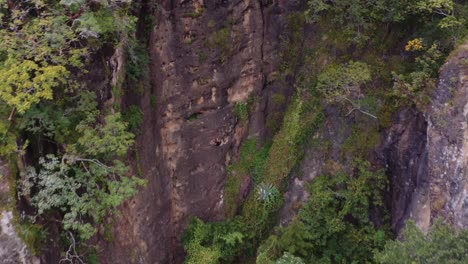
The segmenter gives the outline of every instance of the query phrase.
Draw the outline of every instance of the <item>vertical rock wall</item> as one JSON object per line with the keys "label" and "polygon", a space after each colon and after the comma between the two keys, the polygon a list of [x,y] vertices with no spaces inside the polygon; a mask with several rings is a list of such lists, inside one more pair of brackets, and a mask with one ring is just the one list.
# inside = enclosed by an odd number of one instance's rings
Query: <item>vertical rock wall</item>
{"label": "vertical rock wall", "polygon": [[438,87],[433,91],[432,100],[424,114],[410,109],[406,109],[400,112],[391,128],[384,135],[384,141],[380,153],[385,161],[391,182],[392,192],[392,220],[394,228],[398,231],[404,226],[404,221],[409,218],[413,219],[422,230],[427,230],[436,218],[441,218],[459,228],[468,228],[468,59],[468,46],[464,45],[455,50],[446,64],[441,68]]}
{"label": "vertical rock wall", "polygon": [[[133,157],[148,184],[135,199],[124,206],[122,215],[114,226],[114,239],[105,245],[101,254],[104,263],[183,263],[184,253],[181,244],[181,236],[191,216],[197,216],[205,220],[214,221],[224,219],[224,187],[227,175],[226,166],[236,157],[241,141],[250,134],[262,138],[265,133],[265,115],[274,74],[278,67],[277,58],[278,43],[284,14],[289,5],[288,1],[242,0],[231,1],[213,0],[167,0],[157,1],[156,24],[151,34],[149,48],[151,59],[150,72],[145,91],[139,103],[144,113],[145,118],[137,144],[139,157]],[[236,104],[249,102],[253,106],[248,121],[241,121],[235,113]]]}

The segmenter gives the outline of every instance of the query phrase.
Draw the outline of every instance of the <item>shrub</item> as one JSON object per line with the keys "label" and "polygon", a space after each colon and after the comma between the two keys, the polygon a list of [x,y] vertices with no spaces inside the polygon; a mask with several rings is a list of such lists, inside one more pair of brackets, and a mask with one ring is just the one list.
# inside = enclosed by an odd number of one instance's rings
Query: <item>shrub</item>
{"label": "shrub", "polygon": [[357,160],[356,165],[356,172],[353,176],[341,173],[331,176],[319,176],[310,184],[309,189],[311,196],[310,200],[301,209],[298,218],[287,227],[279,231],[278,244],[274,252],[285,251],[302,258],[308,263],[367,263],[372,261],[372,252],[383,247],[387,234],[383,229],[378,229],[369,219],[370,208],[383,207],[381,195],[386,185],[386,178],[382,171],[371,171],[368,162]]}
{"label": "shrub", "polygon": [[241,121],[243,122],[247,122],[249,117],[249,114],[248,105],[249,104],[240,102],[235,104],[234,111],[235,116]]}
{"label": "shrub", "polygon": [[139,132],[139,130],[144,120],[144,116],[143,113],[139,107],[135,105],[131,105],[126,111],[124,114],[122,119],[126,121],[128,124],[128,129],[133,132],[135,133]]}
{"label": "shrub", "polygon": [[403,240],[388,241],[383,250],[375,254],[375,260],[379,263],[385,264],[396,263],[406,264],[419,263],[435,264],[438,263],[466,263],[468,259],[468,253],[466,249],[468,248],[468,230],[457,231],[453,227],[443,223],[441,220],[437,220],[427,234],[420,231],[413,221],[407,221],[406,226],[403,232]]}
{"label": "shrub", "polygon": [[244,237],[243,230],[241,223],[236,219],[226,222],[205,224],[199,218],[193,218],[183,238],[184,247],[187,252],[186,263],[198,263],[202,264],[209,263],[225,263],[231,261],[237,252],[239,246],[243,241]]}

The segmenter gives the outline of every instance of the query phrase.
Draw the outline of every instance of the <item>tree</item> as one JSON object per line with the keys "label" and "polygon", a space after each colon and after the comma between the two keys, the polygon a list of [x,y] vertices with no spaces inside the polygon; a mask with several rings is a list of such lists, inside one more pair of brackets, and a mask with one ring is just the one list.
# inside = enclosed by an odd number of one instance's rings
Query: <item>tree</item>
{"label": "tree", "polygon": [[65,80],[69,73],[65,67],[59,65],[55,66],[42,66],[33,61],[29,60],[18,61],[10,57],[0,66],[0,98],[19,112],[21,115],[33,105],[39,103],[42,99],[53,100],[53,89],[66,82]]}
{"label": "tree", "polygon": [[[116,1],[72,0],[51,1],[37,0],[24,0],[18,1],[0,0],[0,78],[0,157],[16,152],[21,155],[23,150],[28,150],[31,163],[21,168],[21,179],[17,187],[19,192],[31,206],[27,213],[35,221],[34,225],[40,229],[43,223],[51,223],[67,236],[71,244],[64,254],[64,262],[76,263],[82,262],[79,252],[85,247],[83,243],[97,232],[107,215],[113,213],[124,200],[133,196],[145,181],[129,175],[129,168],[123,162],[128,150],[134,143],[134,135],[128,131],[128,126],[122,119],[120,113],[105,115],[106,109],[99,109],[94,87],[88,87],[80,83],[87,71],[89,58],[106,44],[106,50],[119,44],[132,43],[125,39],[133,36],[136,19],[129,15],[131,0]],[[24,142],[23,147],[16,145]]]}
{"label": "tree", "polygon": [[438,25],[441,29],[446,29],[451,31],[452,38],[454,43],[458,41],[466,21],[464,17],[456,13],[456,9],[457,5],[453,0],[418,0],[411,4],[409,8],[413,13],[428,14],[435,14],[441,18]]}
{"label": "tree", "polygon": [[414,1],[386,0],[363,1],[357,0],[308,0],[308,8],[305,13],[308,22],[313,23],[317,23],[326,20],[336,27],[342,30],[350,41],[360,44],[365,44],[367,40],[371,39],[372,32],[379,29],[379,24],[382,25],[390,23],[401,23],[416,18],[422,20],[438,20],[438,26],[442,29],[447,29],[451,31],[451,36],[455,42],[460,36],[466,22],[463,12],[458,12],[456,2],[452,0],[418,0]]}
{"label": "tree", "polygon": [[[23,184],[22,195],[32,195],[31,203],[37,210],[38,215],[43,216],[51,210],[57,210],[63,213],[62,225],[65,230],[72,230],[78,232],[82,240],[87,240],[96,233],[98,227],[112,208],[116,208],[126,199],[136,194],[138,186],[144,184],[143,180],[133,177],[125,177],[128,169],[123,163],[116,160],[112,166],[105,165],[98,160],[62,156],[61,159],[53,155],[49,155],[39,160],[39,171],[29,166]],[[39,191],[34,192],[33,187]]]}
{"label": "tree", "polygon": [[372,252],[383,247],[387,234],[385,230],[377,228],[369,218],[370,208],[383,208],[382,195],[386,185],[386,178],[383,171],[372,171],[367,161],[357,160],[354,175],[348,175],[341,173],[327,176],[323,175],[315,178],[308,187],[311,197],[301,209],[297,218],[288,226],[277,231],[278,235],[271,235],[260,248],[258,254],[257,263],[270,263],[279,257],[277,252],[286,252],[302,259],[305,263],[368,263],[372,261]]}
{"label": "tree", "polygon": [[387,264],[399,263],[404,264],[422,263],[431,264],[446,263],[457,264],[468,263],[468,230],[457,231],[451,226],[443,223],[441,220],[437,220],[427,234],[420,231],[413,221],[407,221],[406,226],[403,232],[403,240],[388,241],[382,251],[375,254],[376,263]]}
{"label": "tree", "polygon": [[17,150],[17,146],[15,141],[15,137],[10,133],[8,125],[4,122],[0,121],[0,156],[8,155],[9,154],[13,153]]}
{"label": "tree", "polygon": [[[428,48],[423,45],[421,40],[421,44],[415,44],[414,40],[409,42],[406,47],[407,51],[416,52],[422,52],[422,54],[418,54],[415,60],[415,70],[407,74],[399,74],[393,73],[393,88],[390,95],[398,99],[397,102],[414,104],[421,109],[430,101],[429,93],[434,89],[437,83],[438,73],[439,68],[442,63],[443,57],[439,49],[438,45],[434,44]],[[419,47],[416,50],[415,47]]]}
{"label": "tree", "polygon": [[316,88],[324,95],[326,100],[330,103],[335,103],[352,106],[346,116],[349,116],[353,111],[358,111],[373,118],[377,118],[376,116],[370,113],[363,108],[361,103],[364,96],[360,88],[366,83],[371,80],[371,74],[369,66],[367,64],[360,62],[355,62],[351,61],[350,63],[339,65],[333,65],[327,69],[318,76]]}
{"label": "tree", "polygon": [[242,229],[239,222],[235,220],[223,223],[206,223],[195,217],[190,223],[183,238],[184,247],[187,253],[186,263],[193,264],[203,264],[230,263],[235,254],[242,243],[245,235],[242,233]]}
{"label": "tree", "polygon": [[136,194],[138,186],[144,185],[145,181],[134,177],[127,177],[128,167],[122,162],[114,158],[125,155],[129,147],[133,142],[133,135],[126,131],[126,124],[121,121],[119,114],[106,116],[106,124],[95,124],[95,128],[91,127],[92,117],[78,128],[82,135],[75,145],[70,146],[69,153],[64,153],[61,157],[51,154],[39,159],[38,168],[28,167],[22,186],[22,195],[31,196],[32,205],[37,209],[37,214],[43,216],[51,210],[59,210],[63,215],[62,225],[65,230],[73,230],[78,232],[82,240],[86,240],[96,233],[98,227],[103,221],[109,210],[118,206],[125,200]]}
{"label": "tree", "polygon": [[[135,30],[135,18],[127,15],[126,9],[131,1],[101,1],[91,10],[89,3],[95,1],[81,0],[61,1],[60,4],[46,4],[43,0],[18,1],[4,9],[6,3],[2,0],[0,4],[0,14],[7,15],[9,19],[4,23],[0,24],[0,84],[0,99],[12,107],[12,116],[16,111],[21,114],[42,100],[49,100],[53,99],[55,89],[62,91],[70,91],[79,87],[75,78],[70,78],[71,70],[77,75],[84,72],[84,63],[89,54],[89,48],[99,48],[106,40],[111,42],[126,36]],[[83,38],[88,42],[89,47],[83,46]],[[2,59],[4,54],[8,55]],[[101,40],[97,41],[98,36]]]}

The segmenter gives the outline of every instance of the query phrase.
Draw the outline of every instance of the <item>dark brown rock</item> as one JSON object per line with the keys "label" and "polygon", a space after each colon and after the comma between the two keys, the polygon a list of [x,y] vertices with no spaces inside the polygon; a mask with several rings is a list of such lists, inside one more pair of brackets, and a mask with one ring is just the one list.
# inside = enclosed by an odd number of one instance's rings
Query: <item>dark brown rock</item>
{"label": "dark brown rock", "polygon": [[[197,0],[193,1],[158,1],[158,11],[155,15],[158,22],[152,33],[149,41],[151,58],[150,75],[145,92],[139,103],[144,113],[145,119],[137,143],[139,156],[130,158],[139,164],[142,174],[148,181],[148,186],[134,199],[122,207],[123,214],[114,226],[114,240],[104,245],[102,263],[182,263],[184,254],[180,239],[192,215],[210,221],[222,220],[224,216],[224,187],[227,175],[226,166],[236,157],[241,141],[249,134],[261,137],[265,134],[265,101],[255,102],[249,122],[240,122],[233,112],[236,103],[245,103],[253,96],[269,98],[266,77],[277,68],[276,49],[279,39],[282,9],[273,1],[246,0],[228,1],[211,0],[207,1]],[[150,95],[157,96],[156,108],[150,104]]]}

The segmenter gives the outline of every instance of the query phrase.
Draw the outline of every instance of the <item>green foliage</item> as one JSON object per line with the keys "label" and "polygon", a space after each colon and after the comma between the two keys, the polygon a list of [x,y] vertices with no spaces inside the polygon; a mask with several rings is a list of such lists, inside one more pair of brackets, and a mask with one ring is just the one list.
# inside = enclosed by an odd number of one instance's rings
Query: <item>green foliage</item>
{"label": "green foliage", "polygon": [[[0,40],[3,44],[0,48],[0,54],[9,54],[5,59],[0,60],[0,99],[22,114],[32,106],[43,100],[52,100],[54,89],[68,90],[78,87],[69,77],[71,68],[76,72],[82,72],[87,51],[79,42],[84,38],[91,42],[90,38],[96,38],[103,35],[99,47],[109,38],[103,36],[112,35],[118,36],[118,39],[132,32],[136,20],[126,14],[126,7],[117,5],[113,2],[100,1],[96,9],[91,10],[87,1],[63,1],[59,4],[48,4],[40,0],[18,2],[6,12],[8,16],[8,21],[0,26]],[[64,15],[68,8],[72,13],[77,5],[81,6],[78,11],[83,13],[73,18]]]}
{"label": "green foliage", "polygon": [[239,120],[243,122],[244,122],[248,121],[249,115],[248,105],[247,103],[243,103],[239,102],[235,104],[234,109],[234,113]]}
{"label": "green foliage", "polygon": [[274,263],[277,264],[305,264],[305,263],[302,259],[291,254],[287,252],[285,252],[283,256]]}
{"label": "green foliage", "polygon": [[144,120],[144,115],[142,111],[139,107],[135,105],[131,105],[125,112],[122,118],[124,120],[128,123],[128,129],[133,132],[136,133],[138,132]]}
{"label": "green foliage", "polygon": [[0,53],[4,52],[8,54],[6,60],[0,62],[0,100],[15,108],[21,114],[37,103],[44,99],[51,100],[53,96],[53,89],[65,84],[69,75],[68,66],[73,67],[82,66],[81,60],[86,49],[80,48],[72,49],[73,43],[78,40],[72,29],[66,25],[67,18],[54,10],[39,12],[37,17],[23,18],[30,16],[30,10],[45,8],[44,4],[40,1],[31,1],[33,6],[24,3],[17,5],[17,9],[11,10],[8,26],[0,28],[0,41],[5,44],[0,47]]}
{"label": "green foliage", "polygon": [[391,23],[397,24],[406,22],[410,20],[418,19],[422,21],[426,21],[437,20],[436,26],[443,30],[448,30],[450,35],[456,40],[459,38],[463,28],[466,27],[466,22],[462,13],[456,8],[457,4],[452,0],[425,0],[409,1],[387,0],[368,1],[348,0],[326,1],[328,0],[308,0],[308,9],[306,12],[306,17],[309,22],[316,23],[325,20],[332,22],[335,26],[344,28],[343,32],[348,40],[363,45],[371,36],[371,32],[378,30],[379,25]]}
{"label": "green foliage", "polygon": [[97,264],[101,263],[99,261],[99,257],[97,252],[96,251],[92,251],[94,252],[89,253],[86,260],[87,260],[86,262],[90,264]]}
{"label": "green foliage", "polygon": [[283,250],[280,244],[279,245],[278,237],[275,235],[271,235],[269,238],[262,242],[262,243],[258,249],[257,254],[256,260],[256,264],[271,264],[275,263],[274,260],[280,258],[281,255]]}
{"label": "green foliage", "polygon": [[149,55],[147,49],[145,45],[141,43],[136,41],[132,41],[128,46],[127,51],[128,63],[126,64],[127,76],[131,83],[138,83],[141,79],[143,77],[147,76],[148,72],[148,65],[150,61]]}
{"label": "green foliage", "polygon": [[225,198],[227,215],[233,217],[237,210],[237,202],[242,182],[245,177],[252,177],[253,181],[258,184],[262,181],[266,164],[266,160],[268,156],[269,148],[268,144],[257,150],[258,138],[252,138],[244,141],[244,142],[241,148],[238,162],[233,164],[228,167],[228,177],[225,188]]}
{"label": "green foliage", "polygon": [[193,121],[197,120],[201,115],[201,113],[197,112],[195,113],[194,113],[187,117],[187,120],[192,122]]}
{"label": "green foliage", "polygon": [[201,51],[198,55],[199,61],[200,63],[204,63],[208,58],[208,54],[204,53],[206,52]]}
{"label": "green foliage", "polygon": [[212,48],[216,48],[219,50],[221,58],[221,64],[225,64],[229,58],[232,54],[233,50],[233,47],[231,35],[231,26],[226,26],[217,31],[214,32],[208,39],[208,45]]}
{"label": "green foliage", "polygon": [[280,54],[281,61],[280,70],[283,75],[293,75],[301,62],[301,58],[299,57],[301,53],[304,31],[304,26],[305,22],[304,15],[298,12],[296,13],[292,13],[287,16],[287,23],[285,31],[286,33],[281,36],[281,41]]}
{"label": "green foliage", "polygon": [[363,108],[362,99],[364,97],[361,88],[363,85],[371,80],[370,66],[362,62],[354,62],[352,61],[344,65],[333,65],[328,68],[318,76],[316,88],[322,93],[327,101],[331,103],[338,103],[344,105],[350,105],[352,109],[348,111],[347,115],[351,114],[355,110],[375,118],[375,116],[368,112]]}
{"label": "green foliage", "polygon": [[150,98],[150,104],[152,108],[156,108],[157,104],[157,97],[155,95],[151,95]]}
{"label": "green foliage", "polygon": [[[134,135],[126,130],[133,129],[141,122],[142,114],[132,109],[125,114],[131,124],[124,123],[119,113],[104,115],[105,109],[98,109],[98,100],[95,93],[90,91],[95,87],[87,87],[78,82],[85,80],[90,56],[105,46],[107,51],[119,42],[128,43],[134,34],[136,18],[129,15],[131,1],[108,1],[74,0],[50,1],[37,0],[25,1],[0,1],[0,109],[0,156],[27,151],[28,163],[22,174],[17,193],[15,187],[12,197],[22,197],[28,204],[28,213],[18,229],[23,239],[32,249],[36,249],[48,239],[43,226],[52,225],[60,231],[67,230],[71,236],[78,234],[85,241],[95,234],[108,214],[117,212],[116,208],[126,199],[136,194],[138,187],[144,184],[143,180],[128,176],[129,168],[121,161],[134,141]],[[128,53],[130,61],[143,65],[148,58]],[[145,74],[130,67],[131,75],[138,78]]]}
{"label": "green foliage", "polygon": [[207,238],[210,234],[209,233],[210,226],[205,224],[200,220],[195,218],[190,224],[185,234],[184,241],[184,247],[187,252],[186,262],[187,264],[206,263],[214,264],[219,263],[219,259],[221,255],[219,248],[206,247],[201,244],[206,243]]}
{"label": "green foliage", "polygon": [[23,113],[33,105],[39,102],[43,99],[49,100],[53,99],[53,89],[59,85],[64,83],[69,72],[62,66],[41,66],[30,60],[25,60],[21,62],[17,61],[10,57],[0,66],[0,99],[4,101],[9,105],[16,108],[19,113]]}
{"label": "green foliage", "polygon": [[304,205],[299,214],[299,218],[291,223],[288,227],[280,231],[278,243],[280,249],[301,257],[308,263],[367,263],[372,261],[372,253],[374,249],[382,248],[386,238],[386,232],[377,228],[369,219],[369,211],[374,208],[383,206],[381,195],[386,185],[386,178],[383,171],[371,171],[368,162],[357,160],[355,174],[350,176],[342,173],[332,176],[319,176],[310,184],[309,189],[312,198]]}
{"label": "green foliage", "polygon": [[95,93],[84,91],[75,96],[70,95],[63,99],[52,102],[45,103],[41,103],[31,108],[20,117],[17,128],[25,133],[31,141],[41,140],[43,137],[60,144],[73,144],[80,135],[77,131],[76,126],[84,119],[91,115],[95,117],[98,113]]}
{"label": "green foliage", "polygon": [[[37,215],[43,215],[53,210],[57,210],[63,213],[63,228],[77,231],[83,240],[87,240],[97,232],[97,226],[103,221],[109,210],[118,206],[126,199],[136,195],[137,187],[144,184],[143,180],[134,177],[130,178],[123,176],[128,172],[128,168],[120,161],[114,160],[112,165],[107,165],[95,159],[64,155],[61,159],[53,155],[48,155],[44,158],[40,158],[38,169],[28,167],[22,187],[22,195],[32,195],[31,203],[38,210]],[[93,221],[87,222],[88,217]]]}
{"label": "green foliage", "polygon": [[414,104],[420,108],[421,108],[429,102],[429,93],[435,88],[437,80],[439,68],[443,61],[443,57],[437,45],[433,44],[427,49],[421,48],[424,49],[422,54],[417,56],[415,60],[415,71],[405,74],[399,74],[393,73],[394,82],[393,89],[389,95],[396,98],[397,103],[404,105],[405,104]]}
{"label": "green foliage", "polygon": [[19,236],[34,256],[39,256],[42,251],[45,247],[46,240],[48,233],[46,229],[40,225],[31,223],[31,221],[25,220],[18,224],[16,227]]}
{"label": "green foliage", "polygon": [[103,6],[96,11],[92,12],[90,11],[86,12],[73,22],[78,25],[76,29],[79,33],[81,37],[89,38],[91,37],[96,38],[100,37],[103,41],[107,39],[112,40],[112,38],[118,39],[120,37],[133,31],[135,26],[136,21],[134,17],[123,15],[125,16],[120,15],[121,11],[117,9],[117,13],[113,8]]}
{"label": "green foliage", "polygon": [[331,17],[330,21],[334,24],[344,28],[343,32],[348,40],[359,43],[362,43],[369,38],[365,33],[371,30],[376,26],[376,22],[381,22],[398,21],[402,20],[405,13],[405,5],[400,3],[402,1],[392,0],[366,1],[348,0],[329,1],[322,0],[308,0],[308,9],[306,12],[306,18],[308,22],[318,22],[325,17]]}
{"label": "green foliage", "polygon": [[[70,144],[66,153],[59,155],[50,154],[40,158],[37,168],[28,166],[22,186],[21,195],[31,197],[31,203],[37,210],[37,216],[46,216],[49,212],[58,211],[63,215],[62,222],[64,229],[78,232],[81,239],[86,240],[95,234],[99,225],[103,222],[104,218],[110,211],[118,206],[126,199],[136,195],[137,187],[144,184],[143,180],[133,177],[126,177],[129,168],[114,157],[119,156],[124,156],[129,148],[133,143],[133,134],[127,131],[127,124],[122,122],[120,113],[108,115],[104,118],[104,124],[98,123],[97,118],[99,113],[96,109],[95,94],[82,92],[78,97],[74,104],[70,104],[66,115],[59,111],[54,111],[51,105],[41,106],[42,110],[38,108],[31,109],[25,115],[20,126],[25,131],[54,138]],[[68,135],[70,138],[60,138]],[[70,130],[75,130],[72,135]]]}
{"label": "green foliage", "polygon": [[105,118],[105,124],[95,124],[95,120],[90,116],[87,120],[83,120],[76,128],[78,132],[82,133],[82,136],[78,139],[76,144],[70,147],[72,152],[82,153],[99,158],[107,159],[116,156],[121,156],[125,155],[128,149],[134,142],[134,135],[131,133],[126,131],[127,127],[127,124],[121,121],[121,116],[119,112],[115,114],[107,115]]}
{"label": "green foliage", "polygon": [[359,87],[371,80],[371,75],[369,66],[367,64],[360,62],[354,62],[352,61],[344,65],[331,66],[318,76],[317,84],[316,86],[319,91],[326,95],[328,99],[332,101],[339,100],[343,100],[342,97],[352,97],[356,92],[359,97]]}
{"label": "green foliage", "polygon": [[375,254],[375,258],[378,263],[386,264],[395,263],[407,264],[420,263],[434,264],[439,263],[465,263],[468,259],[468,254],[467,250],[468,244],[468,230],[457,231],[451,226],[444,224],[439,220],[437,220],[427,234],[422,233],[412,221],[408,221],[403,232],[404,240],[388,241],[382,251]]}
{"label": "green foliage", "polygon": [[17,149],[16,141],[15,140],[15,136],[10,133],[9,128],[4,122],[0,122],[0,156],[5,156],[9,154],[14,153]]}
{"label": "green foliage", "polygon": [[275,207],[276,202],[281,199],[281,195],[277,188],[270,184],[261,183],[257,188],[257,194],[258,200],[264,203],[266,207]]}
{"label": "green foliage", "polygon": [[284,122],[279,132],[275,135],[267,162],[268,166],[265,173],[265,183],[270,183],[279,188],[283,180],[288,176],[290,171],[296,166],[297,162],[301,160],[303,153],[301,147],[307,138],[307,136],[319,126],[323,120],[322,110],[316,98],[307,102],[302,98],[308,98],[307,92],[299,92],[305,94],[302,96],[298,95],[294,97],[285,114]]}
{"label": "green foliage", "polygon": [[354,126],[352,131],[348,138],[344,141],[342,147],[343,155],[349,157],[366,157],[369,151],[375,148],[380,141],[380,136],[379,129],[377,124],[372,124],[362,125],[358,125]]}
{"label": "green foliage", "polygon": [[198,263],[202,264],[207,263],[225,263],[232,260],[233,257],[237,251],[238,247],[243,241],[244,235],[241,231],[242,229],[237,220],[227,222],[206,224],[197,218],[194,218],[190,224],[183,238],[184,247],[188,254],[186,259],[186,263]]}
{"label": "green foliage", "polygon": [[199,18],[204,12],[204,8],[199,8],[199,9],[195,11],[188,14],[188,16],[194,19]]}

